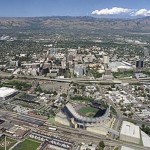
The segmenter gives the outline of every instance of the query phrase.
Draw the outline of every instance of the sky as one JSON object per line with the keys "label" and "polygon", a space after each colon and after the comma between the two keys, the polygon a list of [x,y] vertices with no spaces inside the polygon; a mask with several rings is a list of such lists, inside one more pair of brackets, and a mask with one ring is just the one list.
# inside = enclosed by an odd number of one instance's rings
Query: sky
{"label": "sky", "polygon": [[120,17],[118,18],[125,17],[137,17],[150,16],[150,0],[0,0],[0,17],[28,17],[49,16],[85,16],[106,17]]}

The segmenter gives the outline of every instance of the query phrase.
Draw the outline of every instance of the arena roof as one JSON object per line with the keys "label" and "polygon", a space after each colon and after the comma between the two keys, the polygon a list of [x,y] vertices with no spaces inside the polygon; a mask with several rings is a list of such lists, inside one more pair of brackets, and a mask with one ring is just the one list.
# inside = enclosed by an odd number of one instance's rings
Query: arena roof
{"label": "arena roof", "polygon": [[150,138],[147,134],[142,131],[141,130],[142,141],[144,146],[146,147],[150,147]]}
{"label": "arena roof", "polygon": [[70,103],[67,103],[66,106],[67,108],[74,117],[79,120],[83,122],[94,123],[99,122],[103,120],[107,119],[107,116],[108,118],[110,108],[108,108],[103,116],[95,118],[85,117],[82,116],[76,112],[76,111]]}
{"label": "arena roof", "polygon": [[140,131],[139,126],[133,124],[133,123],[125,121],[123,121],[123,122],[120,134],[121,134],[132,137],[139,138],[140,138]]}
{"label": "arena roof", "polygon": [[129,69],[129,70],[134,68],[130,65],[127,65],[127,63],[122,63],[124,62],[115,61],[117,62],[110,62],[109,64],[109,68],[113,71],[117,71],[117,69]]}
{"label": "arena roof", "polygon": [[128,147],[127,147],[123,146],[122,145],[121,150],[136,150]]}
{"label": "arena roof", "polygon": [[13,94],[18,91],[12,88],[2,87],[0,89],[0,97],[3,98],[4,98]]}

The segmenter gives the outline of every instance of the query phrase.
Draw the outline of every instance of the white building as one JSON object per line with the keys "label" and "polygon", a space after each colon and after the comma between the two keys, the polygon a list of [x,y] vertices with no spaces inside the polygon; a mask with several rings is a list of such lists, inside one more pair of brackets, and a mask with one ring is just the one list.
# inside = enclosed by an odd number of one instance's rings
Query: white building
{"label": "white building", "polygon": [[150,147],[150,138],[147,134],[142,131],[141,130],[141,134],[143,146],[148,147]]}
{"label": "white building", "polygon": [[107,55],[103,55],[103,63],[105,64],[109,64],[109,56]]}
{"label": "white building", "polygon": [[122,145],[121,150],[136,150],[128,147],[127,147],[123,146]]}
{"label": "white building", "polygon": [[110,62],[108,65],[112,72],[118,72],[120,70],[124,71],[129,70],[133,70],[133,67],[130,65],[128,65],[122,62],[117,61],[115,62]]}
{"label": "white building", "polygon": [[97,88],[94,86],[86,86],[86,87],[85,91],[92,92],[97,91]]}
{"label": "white building", "polygon": [[0,89],[0,100],[6,100],[10,98],[11,97],[15,96],[17,92],[18,91],[12,88],[2,87]]}
{"label": "white building", "polygon": [[74,73],[78,76],[76,77],[82,77],[86,75],[86,66],[85,66],[81,64],[76,64],[74,69]]}
{"label": "white building", "polygon": [[80,148],[80,150],[96,150],[97,146],[98,145],[92,144],[83,144]]}
{"label": "white building", "polygon": [[30,108],[26,108],[18,105],[12,110],[18,113],[28,114],[29,110],[30,111],[32,110]]}
{"label": "white building", "polygon": [[120,140],[134,143],[138,143],[139,145],[140,141],[140,130],[139,126],[133,124],[133,123],[125,121],[123,121],[123,122],[120,133]]}

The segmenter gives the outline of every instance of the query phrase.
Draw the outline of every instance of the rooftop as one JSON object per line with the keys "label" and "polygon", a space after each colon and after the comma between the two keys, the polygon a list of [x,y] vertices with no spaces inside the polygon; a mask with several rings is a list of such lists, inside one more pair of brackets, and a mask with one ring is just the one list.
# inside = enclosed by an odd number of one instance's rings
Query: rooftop
{"label": "rooftop", "polygon": [[121,150],[134,150],[134,149],[127,147],[123,146],[122,145]]}
{"label": "rooftop", "polygon": [[10,95],[18,91],[12,88],[2,87],[0,89],[0,97],[5,97]]}
{"label": "rooftop", "polygon": [[146,147],[150,147],[150,138],[147,134],[142,131],[141,130],[142,141],[144,146]]}
{"label": "rooftop", "polygon": [[140,131],[139,126],[133,124],[133,123],[125,121],[123,121],[123,122],[120,134],[121,134],[132,137],[139,138],[140,138]]}

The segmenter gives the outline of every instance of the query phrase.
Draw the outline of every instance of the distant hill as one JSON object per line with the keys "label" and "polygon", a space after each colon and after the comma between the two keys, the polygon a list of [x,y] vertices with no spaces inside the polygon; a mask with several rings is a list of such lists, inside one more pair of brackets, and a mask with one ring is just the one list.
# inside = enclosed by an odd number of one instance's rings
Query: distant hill
{"label": "distant hill", "polygon": [[85,32],[93,32],[102,31],[106,32],[117,31],[121,31],[140,32],[150,32],[150,17],[141,18],[133,19],[106,19],[90,17],[66,17],[68,16],[61,17],[57,16],[55,17],[45,17],[17,18],[0,18],[0,28],[1,30],[6,29],[15,29],[20,30],[24,29],[31,30],[52,30],[60,32],[68,31],[73,33],[82,31]]}

